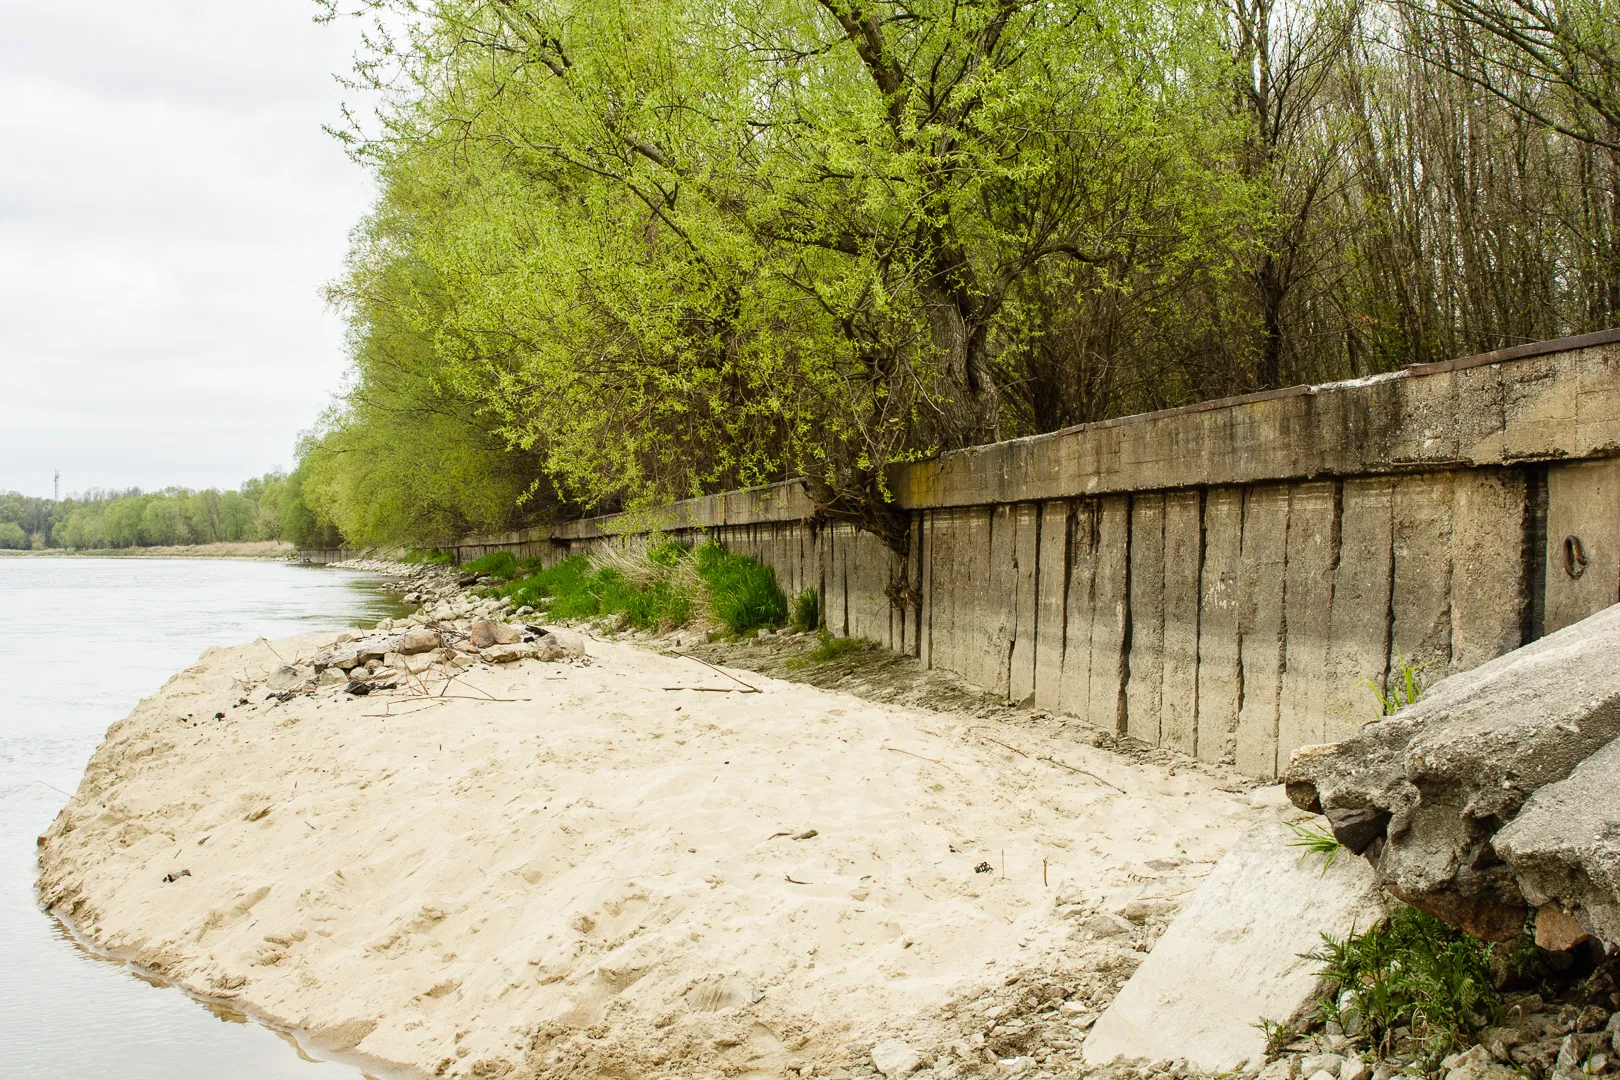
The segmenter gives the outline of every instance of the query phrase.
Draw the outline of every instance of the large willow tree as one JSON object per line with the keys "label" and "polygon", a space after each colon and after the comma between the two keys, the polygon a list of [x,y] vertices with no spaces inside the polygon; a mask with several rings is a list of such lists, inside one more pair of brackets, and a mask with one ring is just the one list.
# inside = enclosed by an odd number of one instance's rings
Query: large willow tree
{"label": "large willow tree", "polygon": [[505,444],[533,454],[546,478],[580,506],[627,505],[803,475],[821,512],[905,545],[882,469],[896,460],[1003,437],[1023,394],[1035,307],[1056,290],[1119,290],[1224,270],[1267,210],[1241,172],[1220,167],[1239,123],[1224,106],[1230,79],[1211,16],[1196,5],[947,0],[909,2],[669,0],[395,0],[362,72],[386,100],[376,119],[346,131],[356,155],[376,166],[384,194],[372,228],[360,232],[350,277],[339,290],[375,363],[381,323],[387,359],[455,392]]}

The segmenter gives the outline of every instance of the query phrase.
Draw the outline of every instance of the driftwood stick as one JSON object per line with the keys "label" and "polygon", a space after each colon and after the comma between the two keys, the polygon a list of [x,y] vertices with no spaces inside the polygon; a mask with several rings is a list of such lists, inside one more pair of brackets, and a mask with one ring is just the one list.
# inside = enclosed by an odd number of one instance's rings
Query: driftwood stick
{"label": "driftwood stick", "polygon": [[690,654],[676,653],[675,655],[696,661],[739,684],[747,688],[747,692],[758,693],[763,692],[756,687],[733,675],[719,667]]}
{"label": "driftwood stick", "polygon": [[919,754],[896,747],[890,746],[885,746],[884,749],[909,756],[938,765],[954,773],[956,770],[942,761],[924,756]]}
{"label": "driftwood stick", "polygon": [[1096,774],[1061,761],[1049,755],[1037,759],[1066,769],[1078,774],[1086,776],[1115,791],[1124,794],[1124,790],[1105,780]]}

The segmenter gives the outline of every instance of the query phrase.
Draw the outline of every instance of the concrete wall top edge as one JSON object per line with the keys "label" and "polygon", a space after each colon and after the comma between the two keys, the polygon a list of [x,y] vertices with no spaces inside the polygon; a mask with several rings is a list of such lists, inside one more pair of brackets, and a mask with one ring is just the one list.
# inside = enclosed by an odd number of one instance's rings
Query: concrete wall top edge
{"label": "concrete wall top edge", "polygon": [[[1620,328],[1510,348],[1341,382],[1290,387],[1091,423],[1040,435],[953,451],[932,460],[890,467],[889,479],[899,505],[906,509],[999,504],[1193,487],[1421,471],[1620,455],[1620,333]],[[655,510],[582,519],[548,530],[555,541],[587,539],[657,528],[681,530],[805,519],[814,510],[800,480],[683,500]],[[492,541],[471,536],[463,545]]]}

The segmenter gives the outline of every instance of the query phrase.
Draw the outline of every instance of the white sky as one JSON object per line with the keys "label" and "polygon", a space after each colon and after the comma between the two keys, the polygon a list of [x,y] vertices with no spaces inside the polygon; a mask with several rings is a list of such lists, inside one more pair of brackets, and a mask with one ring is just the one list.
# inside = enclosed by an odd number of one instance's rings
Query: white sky
{"label": "white sky", "polygon": [[315,26],[312,0],[0,0],[0,489],[48,496],[59,466],[64,494],[93,487],[233,486],[274,466],[290,467],[296,436],[314,421],[343,375],[342,325],[320,297],[321,286],[340,271],[349,232],[369,203],[370,181],[320,126],[337,120],[346,93],[331,76],[346,70],[360,29],[354,24]]}

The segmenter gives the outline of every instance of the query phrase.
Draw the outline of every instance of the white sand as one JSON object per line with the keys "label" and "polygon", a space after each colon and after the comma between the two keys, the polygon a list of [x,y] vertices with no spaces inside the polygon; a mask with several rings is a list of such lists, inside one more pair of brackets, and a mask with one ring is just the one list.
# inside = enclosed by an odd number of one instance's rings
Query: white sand
{"label": "white sand", "polygon": [[[41,842],[42,898],[96,943],[199,993],[226,998],[323,1046],[428,1074],[459,1076],[781,1076],[786,1065],[847,1060],[880,1037],[945,1038],[955,1006],[1020,971],[1071,969],[1099,955],[1074,915],[1116,909],[1134,897],[1184,894],[1256,816],[1247,796],[1220,791],[1204,772],[1143,765],[1089,746],[957,716],[900,709],[741,672],[760,695],[663,689],[729,684],[699,663],[617,643],[591,642],[592,662],[475,668],[462,679],[512,703],[457,699],[438,706],[350,697],[331,687],[284,704],[266,703],[260,677],[278,662],[264,644],[210,652],[111,729],[72,802]],[[279,654],[311,656],[329,637],[277,641]],[[1039,758],[1047,754],[1091,772],[1119,790]]]}

